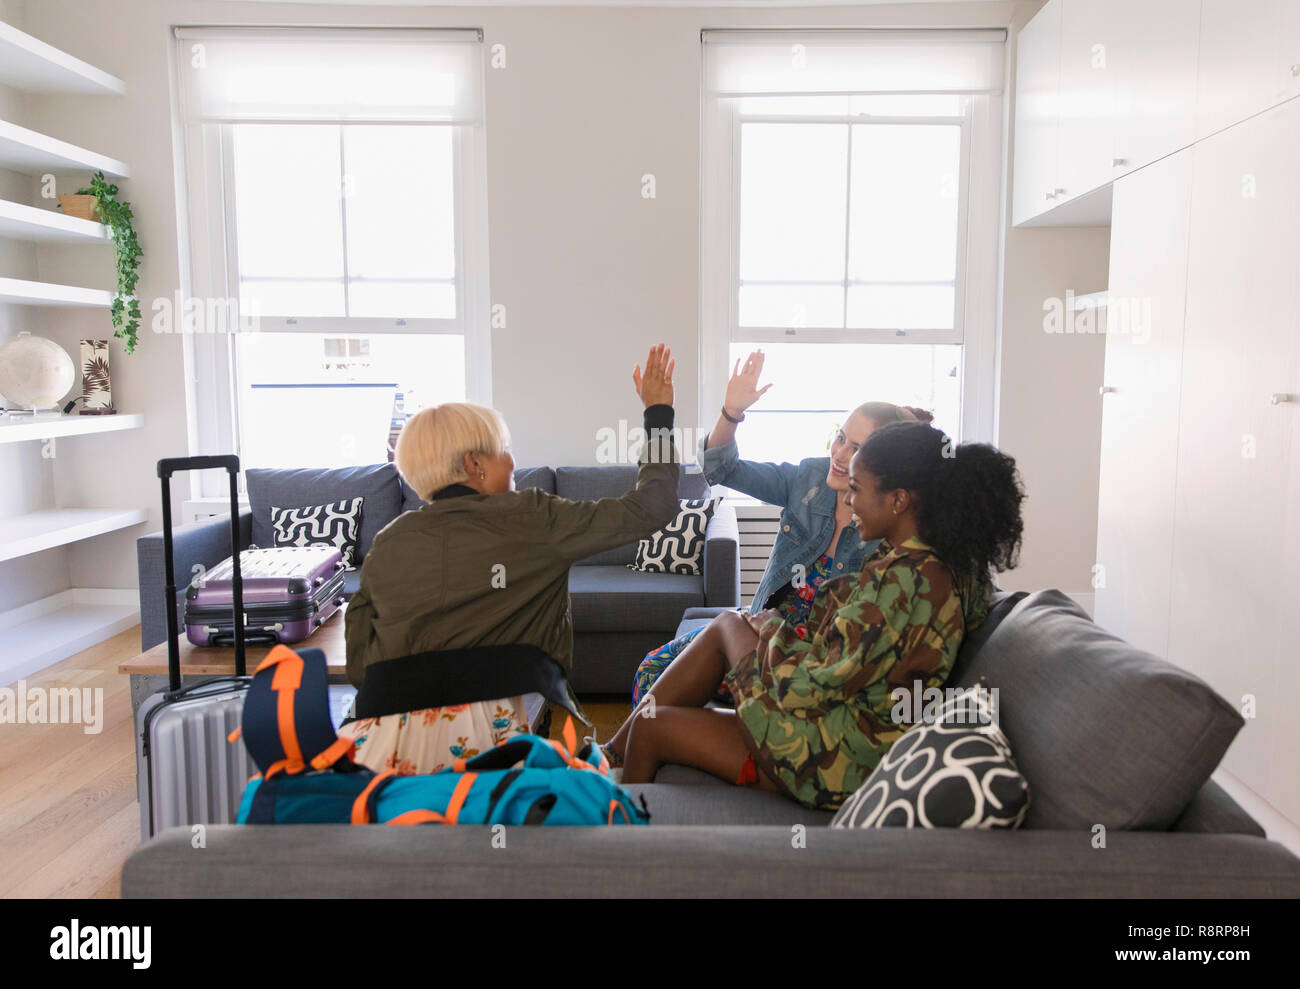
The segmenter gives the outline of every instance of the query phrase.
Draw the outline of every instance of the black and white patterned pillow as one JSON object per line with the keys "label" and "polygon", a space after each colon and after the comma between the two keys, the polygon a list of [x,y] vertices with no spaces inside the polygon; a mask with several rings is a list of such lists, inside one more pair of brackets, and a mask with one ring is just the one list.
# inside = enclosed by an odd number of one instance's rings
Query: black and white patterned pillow
{"label": "black and white patterned pillow", "polygon": [[680,500],[678,515],[668,526],[639,541],[635,561],[627,567],[649,573],[667,573],[693,575],[700,575],[707,527],[720,499]]}
{"label": "black and white patterned pillow", "polygon": [[325,505],[285,508],[271,507],[271,516],[274,546],[332,545],[341,552],[344,565],[349,570],[355,569],[354,559],[357,546],[363,498],[357,497]]}
{"label": "black and white patterned pillow", "polygon": [[841,807],[830,824],[837,828],[905,827],[987,829],[1020,827],[1030,801],[1029,785],[1018,770],[1006,738],[997,724],[996,707],[982,683],[947,699],[932,719],[907,730],[891,747],[867,780]]}

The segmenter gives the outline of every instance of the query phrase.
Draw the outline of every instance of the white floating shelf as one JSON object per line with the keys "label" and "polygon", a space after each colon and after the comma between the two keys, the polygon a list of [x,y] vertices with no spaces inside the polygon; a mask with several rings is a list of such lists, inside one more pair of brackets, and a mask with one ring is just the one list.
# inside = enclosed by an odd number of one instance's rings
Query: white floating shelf
{"label": "white floating shelf", "polygon": [[1106,289],[1101,291],[1072,296],[1072,311],[1077,312],[1089,309],[1095,309],[1106,310],[1108,302],[1108,293]]}
{"label": "white floating shelf", "polygon": [[146,522],[147,512],[141,509],[51,509],[0,520],[0,562],[83,540]]}
{"label": "white floating shelf", "polygon": [[90,307],[110,307],[114,294],[104,290],[0,277],[0,302],[21,305]]}
{"label": "white floating shelf", "polygon": [[0,200],[0,237],[43,243],[104,243],[110,241],[107,225],[101,223],[66,215],[56,210],[33,207],[5,200]]}
{"label": "white floating shelf", "polygon": [[0,615],[0,639],[5,643],[0,658],[0,685],[11,684],[130,628],[139,622],[138,592],[133,590],[76,588],[40,600]]}
{"label": "white floating shelf", "polygon": [[32,175],[38,175],[46,171],[61,170],[103,171],[106,176],[124,178],[130,174],[125,163],[0,119],[0,167]]}
{"label": "white floating shelf", "polygon": [[39,413],[34,416],[28,415],[0,415],[0,444],[100,433],[105,433],[138,428],[143,425],[143,414],[86,415],[50,413]]}
{"label": "white floating shelf", "polygon": [[4,22],[0,22],[0,84],[35,93],[75,93],[93,95],[122,95],[126,90],[122,80],[27,34]]}

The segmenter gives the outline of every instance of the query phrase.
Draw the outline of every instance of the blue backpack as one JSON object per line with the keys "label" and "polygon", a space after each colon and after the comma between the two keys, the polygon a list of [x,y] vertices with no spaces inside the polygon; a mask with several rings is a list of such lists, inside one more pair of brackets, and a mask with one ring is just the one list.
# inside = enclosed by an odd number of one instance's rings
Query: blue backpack
{"label": "blue backpack", "polygon": [[239,824],[318,823],[569,825],[648,824],[650,813],[609,777],[607,761],[598,746],[587,745],[575,753],[576,734],[570,717],[563,730],[564,743],[530,735],[519,735],[470,759],[457,760],[452,767],[433,774],[403,775],[389,769],[379,774],[354,762],[355,744],[336,735],[329,714],[325,656],[319,649],[294,650],[282,645],[275,648],[257,669],[245,700],[241,731],[246,747],[261,771],[246,786],[237,819]]}

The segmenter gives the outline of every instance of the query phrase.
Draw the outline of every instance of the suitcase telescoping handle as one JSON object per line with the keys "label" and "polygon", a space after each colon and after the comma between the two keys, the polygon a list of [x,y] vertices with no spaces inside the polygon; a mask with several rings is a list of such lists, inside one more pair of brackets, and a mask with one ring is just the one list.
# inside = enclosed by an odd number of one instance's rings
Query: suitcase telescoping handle
{"label": "suitcase telescoping handle", "polygon": [[179,691],[181,687],[175,576],[174,572],[170,488],[172,473],[217,468],[225,469],[229,475],[231,551],[233,576],[232,581],[234,624],[235,676],[246,676],[246,664],[243,619],[242,580],[240,564],[238,490],[239,458],[234,455],[160,459],[156,465],[161,484],[163,532],[167,605],[168,664],[169,691]]}

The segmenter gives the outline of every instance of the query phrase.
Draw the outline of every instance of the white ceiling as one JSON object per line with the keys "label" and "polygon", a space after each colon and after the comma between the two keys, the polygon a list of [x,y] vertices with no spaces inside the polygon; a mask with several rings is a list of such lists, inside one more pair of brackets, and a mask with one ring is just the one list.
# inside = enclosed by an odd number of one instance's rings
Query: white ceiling
{"label": "white ceiling", "polygon": [[472,6],[552,7],[561,6],[646,7],[680,7],[717,8],[729,7],[788,8],[831,6],[907,5],[944,3],[967,3],[990,2],[990,0],[241,0],[241,2],[288,3],[320,3],[362,6],[396,6],[417,7]]}

